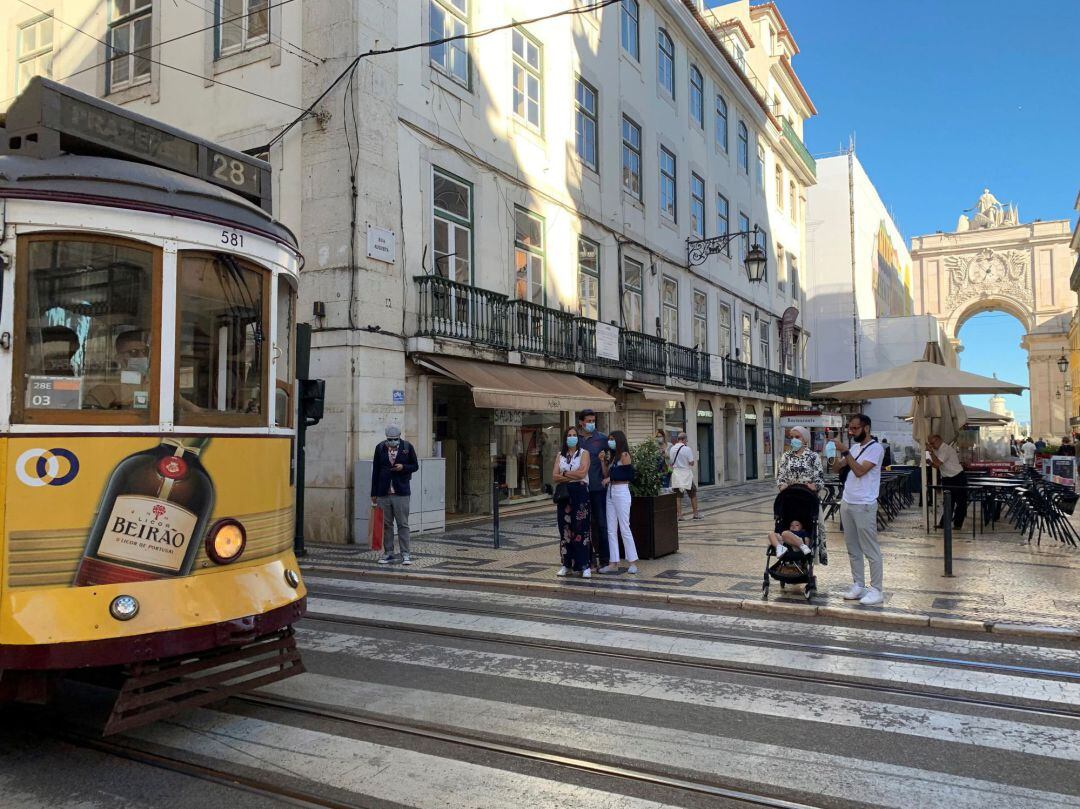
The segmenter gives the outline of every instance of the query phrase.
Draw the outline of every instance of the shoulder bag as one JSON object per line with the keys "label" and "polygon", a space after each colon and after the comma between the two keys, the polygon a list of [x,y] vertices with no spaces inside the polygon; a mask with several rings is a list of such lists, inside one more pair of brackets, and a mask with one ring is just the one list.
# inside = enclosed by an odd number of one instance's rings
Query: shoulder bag
{"label": "shoulder bag", "polygon": [[[851,470],[849,465],[845,463],[844,467],[838,471],[838,475],[840,482],[842,485],[846,484],[846,481]],[[859,455],[855,456],[854,460],[858,461],[861,456],[869,446],[877,442],[875,438],[860,449]]]}

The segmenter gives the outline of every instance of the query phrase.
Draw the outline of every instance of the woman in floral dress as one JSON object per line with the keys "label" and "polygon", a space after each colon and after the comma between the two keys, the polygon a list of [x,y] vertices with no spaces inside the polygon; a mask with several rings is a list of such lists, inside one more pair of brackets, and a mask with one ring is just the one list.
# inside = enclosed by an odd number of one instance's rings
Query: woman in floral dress
{"label": "woman in floral dress", "polygon": [[564,484],[565,496],[556,499],[557,519],[560,535],[561,566],[557,575],[561,577],[573,572],[587,578],[591,576],[592,552],[590,502],[588,489],[590,454],[578,448],[578,437],[576,428],[570,427],[565,431],[560,454],[555,461],[552,474],[555,485]]}

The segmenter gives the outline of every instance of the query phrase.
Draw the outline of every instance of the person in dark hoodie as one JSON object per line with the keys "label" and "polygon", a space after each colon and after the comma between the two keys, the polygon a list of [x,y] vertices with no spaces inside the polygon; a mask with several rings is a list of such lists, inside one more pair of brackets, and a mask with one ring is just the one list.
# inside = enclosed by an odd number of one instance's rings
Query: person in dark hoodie
{"label": "person in dark hoodie", "polygon": [[393,530],[395,522],[401,549],[401,561],[403,565],[411,565],[409,521],[409,512],[411,492],[410,485],[411,475],[419,469],[418,459],[414,448],[401,437],[400,427],[390,424],[385,429],[386,440],[376,446],[373,458],[372,477],[370,496],[372,503],[383,510],[383,537],[385,554],[378,564],[391,564],[396,560]]}

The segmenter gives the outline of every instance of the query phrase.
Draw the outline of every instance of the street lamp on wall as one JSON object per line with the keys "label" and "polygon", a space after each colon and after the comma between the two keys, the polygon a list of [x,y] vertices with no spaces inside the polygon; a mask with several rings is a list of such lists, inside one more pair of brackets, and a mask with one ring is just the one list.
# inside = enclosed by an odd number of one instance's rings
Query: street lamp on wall
{"label": "street lamp on wall", "polygon": [[1059,370],[1063,374],[1067,372],[1069,364],[1068,360],[1066,356],[1063,351],[1062,355],[1058,358],[1057,363]]}
{"label": "street lamp on wall", "polygon": [[753,239],[744,261],[744,268],[751,283],[759,283],[765,280],[767,261],[767,255],[763,247],[758,242],[759,228],[755,225],[754,230],[729,233],[709,238],[695,240],[687,239],[687,261],[689,266],[701,265],[710,255],[729,251],[731,242],[738,238]]}

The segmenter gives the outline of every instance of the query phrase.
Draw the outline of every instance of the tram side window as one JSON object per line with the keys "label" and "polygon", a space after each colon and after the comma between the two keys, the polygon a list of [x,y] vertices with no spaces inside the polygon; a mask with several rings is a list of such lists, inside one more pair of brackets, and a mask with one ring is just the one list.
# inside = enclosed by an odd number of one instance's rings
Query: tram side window
{"label": "tram side window", "polygon": [[179,275],[177,343],[176,424],[263,424],[266,352],[264,323],[267,273],[228,255],[185,254],[182,258]]}
{"label": "tram side window", "polygon": [[293,381],[294,373],[292,356],[293,350],[292,344],[295,292],[285,277],[279,276],[277,286],[277,323],[276,348],[277,346],[275,401],[275,424],[282,428],[291,425],[293,404]]}
{"label": "tram side window", "polygon": [[149,420],[155,396],[153,351],[155,252],[112,241],[34,237],[25,247],[25,330],[20,345],[23,411],[27,421],[42,421],[61,411],[120,411],[135,415],[136,420]]}

